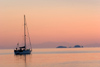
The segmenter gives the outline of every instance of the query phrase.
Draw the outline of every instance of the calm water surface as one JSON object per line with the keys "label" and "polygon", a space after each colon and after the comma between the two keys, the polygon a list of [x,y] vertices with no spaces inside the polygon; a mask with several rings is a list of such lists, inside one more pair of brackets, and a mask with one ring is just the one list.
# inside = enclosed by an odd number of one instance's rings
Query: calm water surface
{"label": "calm water surface", "polygon": [[14,49],[1,49],[0,52],[0,67],[100,67],[100,48],[63,48],[61,49],[57,48],[59,49],[55,48],[49,48],[47,49],[33,49],[32,54],[28,55],[14,55],[13,50]]}

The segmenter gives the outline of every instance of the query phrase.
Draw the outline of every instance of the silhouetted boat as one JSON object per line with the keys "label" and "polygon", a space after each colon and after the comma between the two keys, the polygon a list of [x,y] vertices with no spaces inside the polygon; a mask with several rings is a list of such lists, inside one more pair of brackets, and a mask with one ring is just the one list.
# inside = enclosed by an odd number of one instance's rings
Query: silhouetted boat
{"label": "silhouetted boat", "polygon": [[[29,36],[29,39],[31,49],[29,48],[28,50],[26,47],[26,19],[24,14],[24,46],[20,47],[19,48],[19,43],[16,45],[18,46],[14,51],[14,52],[16,55],[20,54],[18,55],[23,54],[31,54],[32,50],[30,38]],[[29,31],[28,34],[29,35]],[[28,28],[27,29],[28,31]]]}

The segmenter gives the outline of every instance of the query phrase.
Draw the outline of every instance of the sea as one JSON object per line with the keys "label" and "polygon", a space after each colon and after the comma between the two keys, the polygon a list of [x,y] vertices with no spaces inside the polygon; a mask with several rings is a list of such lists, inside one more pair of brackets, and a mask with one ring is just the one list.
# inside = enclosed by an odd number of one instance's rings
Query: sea
{"label": "sea", "polygon": [[35,48],[32,50],[32,54],[28,55],[15,55],[14,53],[14,49],[0,49],[0,67],[100,67],[100,48],[96,47],[94,48]]}

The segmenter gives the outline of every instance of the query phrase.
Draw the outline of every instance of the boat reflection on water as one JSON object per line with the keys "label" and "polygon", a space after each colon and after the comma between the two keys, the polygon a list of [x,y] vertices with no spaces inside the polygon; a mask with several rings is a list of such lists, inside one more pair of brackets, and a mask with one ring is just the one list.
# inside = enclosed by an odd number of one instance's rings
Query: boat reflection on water
{"label": "boat reflection on water", "polygon": [[31,60],[32,54],[25,54],[23,55],[14,55],[15,59],[16,57],[16,62],[20,64],[21,62],[22,64],[22,66],[27,67],[29,67],[28,63],[32,61]]}

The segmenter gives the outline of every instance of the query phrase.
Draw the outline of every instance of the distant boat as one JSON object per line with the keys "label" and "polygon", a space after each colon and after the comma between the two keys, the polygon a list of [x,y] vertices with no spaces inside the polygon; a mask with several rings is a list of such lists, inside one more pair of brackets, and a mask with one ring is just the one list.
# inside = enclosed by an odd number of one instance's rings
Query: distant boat
{"label": "distant boat", "polygon": [[[28,50],[26,47],[26,19],[24,14],[24,46],[20,47],[19,48],[19,43],[16,45],[18,46],[14,51],[14,52],[16,55],[20,54],[18,55],[25,54],[31,54],[32,50],[30,38],[29,36],[29,39],[31,49],[29,48]],[[29,35],[29,31],[28,34]]]}

